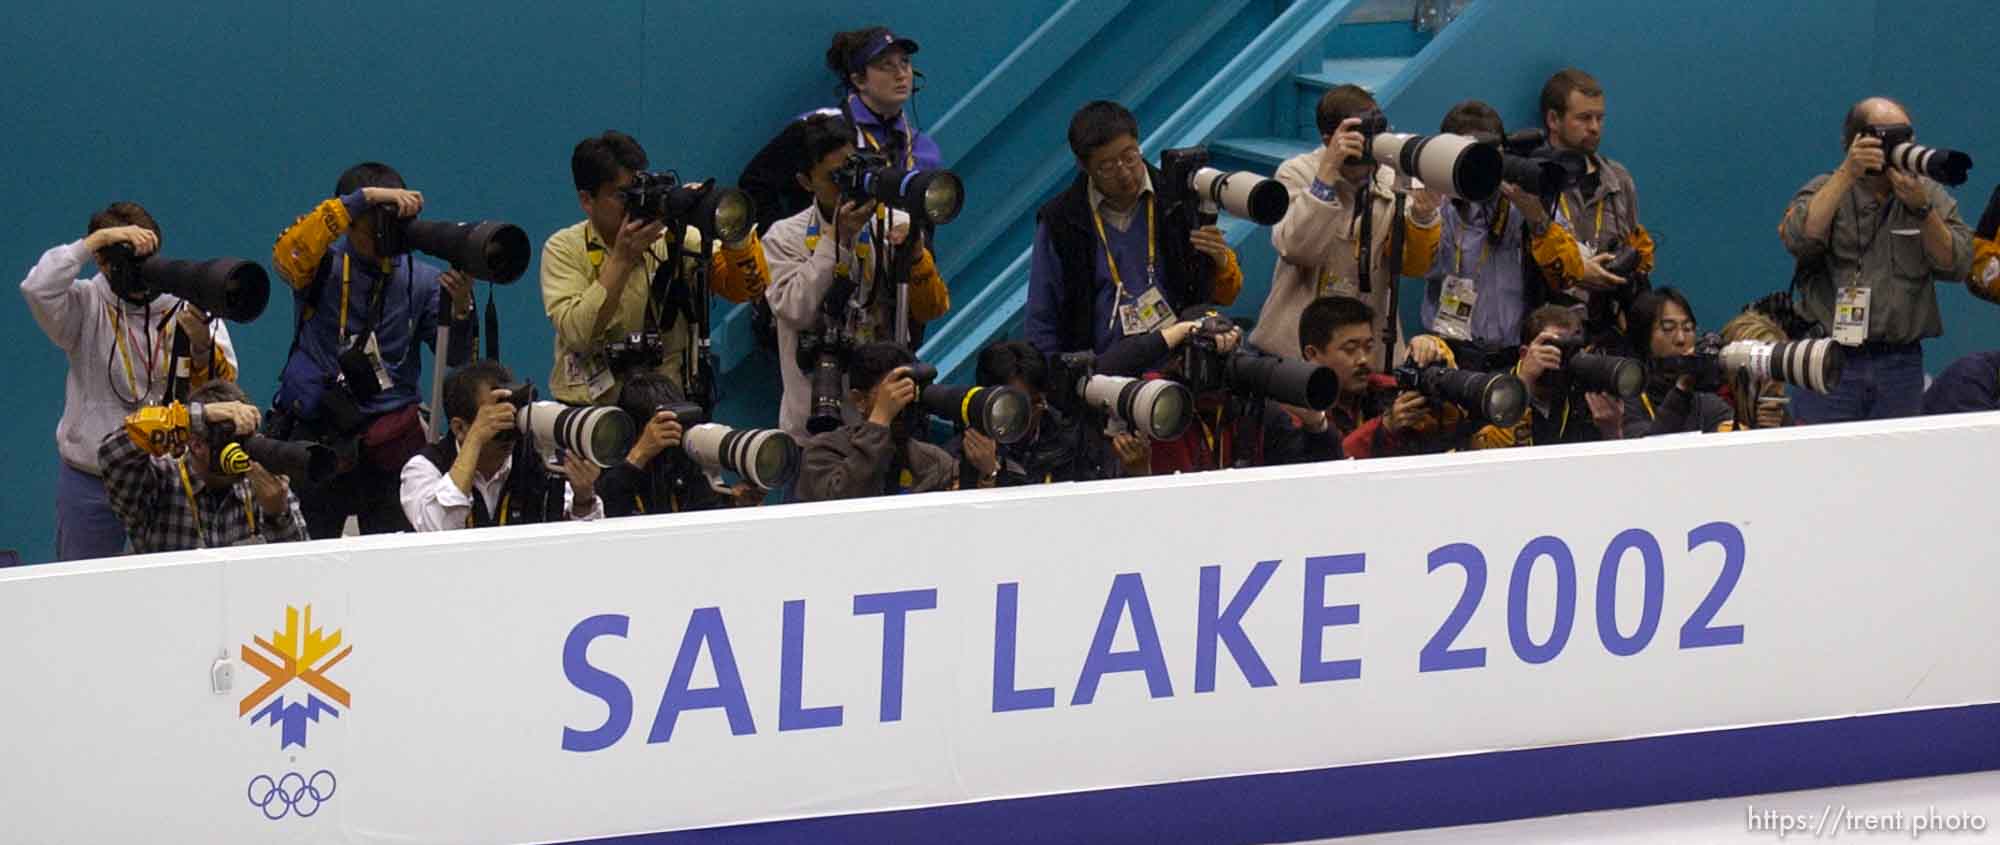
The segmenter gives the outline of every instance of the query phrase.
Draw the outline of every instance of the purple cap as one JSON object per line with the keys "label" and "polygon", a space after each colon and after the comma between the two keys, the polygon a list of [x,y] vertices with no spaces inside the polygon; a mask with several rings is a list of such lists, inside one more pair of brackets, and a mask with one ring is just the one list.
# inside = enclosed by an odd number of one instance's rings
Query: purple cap
{"label": "purple cap", "polygon": [[878,30],[874,36],[851,52],[847,65],[850,73],[859,73],[876,57],[885,50],[894,47],[901,49],[907,55],[915,54],[919,48],[918,43],[911,39],[899,36],[884,27]]}

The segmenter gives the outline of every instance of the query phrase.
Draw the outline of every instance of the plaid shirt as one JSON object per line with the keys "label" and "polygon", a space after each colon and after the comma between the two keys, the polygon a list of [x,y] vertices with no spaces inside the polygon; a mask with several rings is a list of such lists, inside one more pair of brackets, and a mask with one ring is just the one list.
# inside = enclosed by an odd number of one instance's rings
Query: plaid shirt
{"label": "plaid shirt", "polygon": [[138,446],[121,426],[105,438],[98,452],[109,503],[127,530],[133,552],[139,553],[233,546],[257,541],[278,542],[306,540],[305,524],[296,495],[287,490],[287,513],[275,518],[254,511],[252,489],[247,478],[221,491],[197,485],[192,504],[182,483],[179,459],[155,458]]}

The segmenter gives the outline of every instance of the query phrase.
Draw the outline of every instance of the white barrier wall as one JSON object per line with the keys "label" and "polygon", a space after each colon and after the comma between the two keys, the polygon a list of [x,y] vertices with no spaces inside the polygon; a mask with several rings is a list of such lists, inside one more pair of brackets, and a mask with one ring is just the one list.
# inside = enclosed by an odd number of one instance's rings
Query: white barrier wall
{"label": "white barrier wall", "polygon": [[1992,491],[2000,473],[2000,414],[1289,468],[425,536],[377,537],[0,571],[0,815],[9,841],[563,841],[1601,741],[2000,702]]}

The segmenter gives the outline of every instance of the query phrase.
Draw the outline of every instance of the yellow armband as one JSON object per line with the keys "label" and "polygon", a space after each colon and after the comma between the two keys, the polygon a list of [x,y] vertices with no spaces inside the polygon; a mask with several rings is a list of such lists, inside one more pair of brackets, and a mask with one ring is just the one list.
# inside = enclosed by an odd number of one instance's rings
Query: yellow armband
{"label": "yellow armband", "polygon": [[125,421],[125,431],[134,444],[151,455],[159,456],[186,443],[190,433],[189,408],[177,402],[166,406],[149,406],[141,409],[128,416]]}

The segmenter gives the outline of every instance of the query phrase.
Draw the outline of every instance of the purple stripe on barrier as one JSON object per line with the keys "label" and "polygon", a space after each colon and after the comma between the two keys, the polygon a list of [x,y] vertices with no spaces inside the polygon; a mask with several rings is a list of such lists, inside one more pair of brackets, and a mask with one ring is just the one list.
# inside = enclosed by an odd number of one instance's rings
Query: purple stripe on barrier
{"label": "purple stripe on barrier", "polygon": [[593,845],[936,842],[1261,843],[1468,824],[1648,805],[2000,769],[2000,703],[1596,743],[1217,779],[925,808],[588,840]]}

